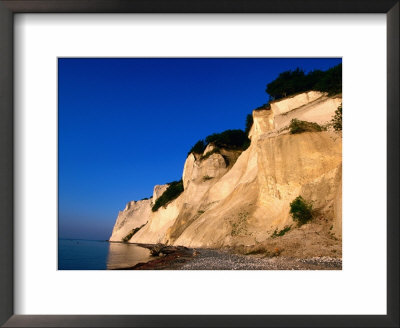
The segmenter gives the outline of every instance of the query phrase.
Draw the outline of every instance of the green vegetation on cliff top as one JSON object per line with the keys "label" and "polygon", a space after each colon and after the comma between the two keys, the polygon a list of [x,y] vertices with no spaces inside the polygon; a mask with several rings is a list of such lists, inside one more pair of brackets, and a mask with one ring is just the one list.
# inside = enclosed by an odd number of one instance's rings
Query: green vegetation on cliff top
{"label": "green vegetation on cliff top", "polygon": [[[339,64],[325,71],[319,70],[313,70],[307,74],[300,68],[283,72],[273,81],[267,84],[266,91],[270,96],[270,100],[276,100],[303,92],[312,90],[317,91],[326,92],[330,95],[338,94],[342,92],[342,64]],[[247,137],[253,124],[253,118],[251,113],[246,116],[245,130],[227,130],[221,133],[215,133],[208,136],[204,140],[200,140],[192,147],[188,153],[202,154],[209,143],[212,143],[218,147],[230,149],[244,150],[248,148],[250,141]],[[270,101],[254,110],[259,110],[270,109]],[[319,130],[316,126],[312,127],[308,125],[308,129]],[[340,129],[339,124],[334,129]]]}
{"label": "green vegetation on cliff top", "polygon": [[208,144],[212,144],[218,148],[222,148],[232,150],[243,150],[247,149],[250,144],[250,141],[245,131],[238,129],[234,130],[227,130],[220,133],[214,133],[206,137],[205,140],[199,140],[191,149],[188,154],[193,153],[199,154],[203,154],[205,149]]}
{"label": "green vegetation on cliff top", "polygon": [[276,100],[299,93],[311,90],[317,91],[326,92],[330,95],[338,94],[342,92],[342,63],[325,71],[317,70],[312,71],[307,74],[302,70],[298,68],[294,70],[291,70],[280,73],[278,77],[273,81],[267,84],[266,91],[271,97],[272,99]]}

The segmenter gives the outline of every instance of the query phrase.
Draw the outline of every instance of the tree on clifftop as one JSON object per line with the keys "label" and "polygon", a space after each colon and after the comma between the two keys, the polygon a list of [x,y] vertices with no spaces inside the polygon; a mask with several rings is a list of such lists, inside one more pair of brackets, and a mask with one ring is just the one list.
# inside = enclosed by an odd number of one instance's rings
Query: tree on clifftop
{"label": "tree on clifftop", "polygon": [[291,70],[280,73],[277,79],[276,79],[267,85],[266,92],[270,95],[275,99],[279,99],[298,92],[305,90],[305,74],[303,70],[296,68],[296,70],[292,71]]}
{"label": "tree on clifftop", "polygon": [[267,85],[266,92],[275,100],[295,94],[311,90],[326,92],[330,95],[341,93],[342,89],[342,64],[339,64],[325,71],[317,70],[312,71],[307,74],[302,70],[298,68],[292,71],[291,70],[280,73],[278,77]]}
{"label": "tree on clifftop", "polygon": [[239,129],[235,130],[227,130],[220,133],[215,133],[207,136],[205,140],[207,144],[211,143],[218,147],[222,148],[233,149],[238,149],[245,150],[249,145],[250,141],[247,136],[247,134],[242,130]]}
{"label": "tree on clifftop", "polygon": [[190,153],[203,154],[204,151],[206,147],[204,140],[199,140],[190,150],[188,153],[188,156]]}

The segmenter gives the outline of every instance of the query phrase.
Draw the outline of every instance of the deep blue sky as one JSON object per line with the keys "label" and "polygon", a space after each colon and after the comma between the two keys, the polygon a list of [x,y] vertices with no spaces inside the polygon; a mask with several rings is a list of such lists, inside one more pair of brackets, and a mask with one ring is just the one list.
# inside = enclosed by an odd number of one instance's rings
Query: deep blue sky
{"label": "deep blue sky", "polygon": [[265,92],[266,84],[275,79],[280,72],[298,67],[308,71],[315,69],[327,69],[341,62],[341,59],[145,59],[122,58],[83,59],[61,58],[58,63],[59,107],[59,238],[108,239],[119,210],[123,209],[128,201],[141,199],[152,195],[153,186],[180,179],[187,153],[194,143],[212,133],[232,129],[244,129],[246,115],[253,109],[267,102],[268,96]]}

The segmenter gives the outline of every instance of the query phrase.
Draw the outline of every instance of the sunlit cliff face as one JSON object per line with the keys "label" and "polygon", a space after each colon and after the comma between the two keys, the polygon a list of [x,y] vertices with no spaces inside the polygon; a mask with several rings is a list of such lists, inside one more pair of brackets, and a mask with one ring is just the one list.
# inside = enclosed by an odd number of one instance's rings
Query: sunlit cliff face
{"label": "sunlit cliff face", "polygon": [[[293,118],[321,124],[328,124],[341,102],[341,97],[329,97],[325,94],[311,91],[271,103],[271,110],[261,110],[253,111],[253,125],[249,134],[251,141],[249,148],[242,152],[222,150],[202,160],[192,154],[187,157],[183,171],[184,192],[165,207],[161,207],[155,212],[151,212],[151,204],[162,194],[159,189],[154,193],[153,200],[134,202],[119,214],[110,240],[119,241],[133,228],[145,225],[128,241],[136,243],[164,243],[197,247],[215,247],[245,245],[253,245],[268,240],[275,230],[290,226],[294,227],[287,235],[300,244],[307,242],[298,235],[312,229],[319,231],[317,236],[335,235],[337,242],[341,242],[341,185],[342,137],[340,133],[334,131],[310,132],[293,135],[289,133],[288,126]],[[289,203],[299,195],[312,202],[316,217],[312,224],[297,228],[289,212]],[[204,155],[211,149],[205,149]]]}

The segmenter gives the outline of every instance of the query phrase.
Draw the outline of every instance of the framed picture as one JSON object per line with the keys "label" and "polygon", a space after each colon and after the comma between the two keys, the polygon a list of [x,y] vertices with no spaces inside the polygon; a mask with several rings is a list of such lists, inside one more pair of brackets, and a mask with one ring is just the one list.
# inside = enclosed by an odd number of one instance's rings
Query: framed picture
{"label": "framed picture", "polygon": [[[236,1],[228,2],[170,1],[9,1],[0,1],[0,68],[1,72],[0,151],[0,291],[0,323],[6,326],[222,326],[294,327],[299,326],[398,326],[399,290],[398,286],[399,108],[399,5],[398,1],[277,1]],[[342,204],[342,105],[345,109],[343,124],[343,211]],[[177,178],[167,172],[177,166]]]}

